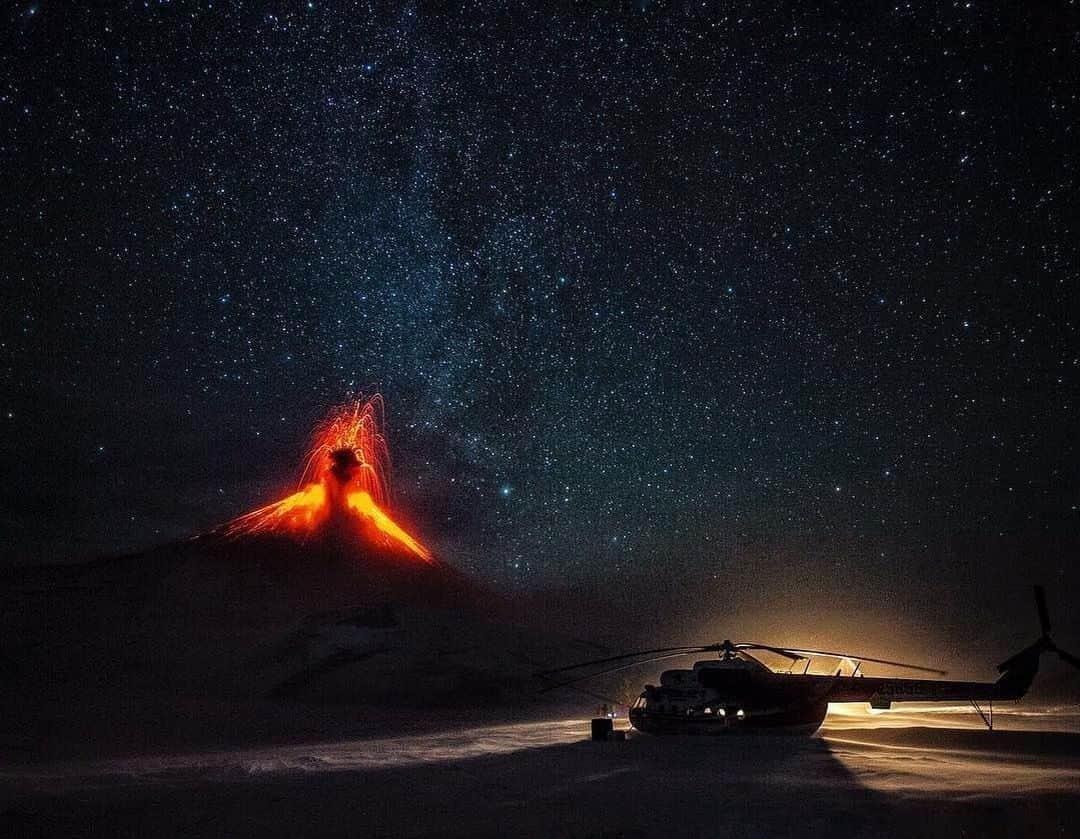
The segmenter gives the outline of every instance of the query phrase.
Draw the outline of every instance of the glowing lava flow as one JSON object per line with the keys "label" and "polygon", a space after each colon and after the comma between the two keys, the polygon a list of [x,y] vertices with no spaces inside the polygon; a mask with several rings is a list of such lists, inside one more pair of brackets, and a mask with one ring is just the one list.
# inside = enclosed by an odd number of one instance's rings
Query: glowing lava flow
{"label": "glowing lava flow", "polygon": [[303,537],[311,535],[333,520],[358,521],[372,526],[387,547],[400,547],[427,563],[435,563],[430,551],[397,524],[383,508],[389,501],[389,455],[385,438],[381,432],[382,399],[378,395],[366,401],[359,401],[333,411],[317,429],[307,457],[297,492],[277,502],[255,510],[233,520],[223,530],[228,537],[248,534],[284,532]]}

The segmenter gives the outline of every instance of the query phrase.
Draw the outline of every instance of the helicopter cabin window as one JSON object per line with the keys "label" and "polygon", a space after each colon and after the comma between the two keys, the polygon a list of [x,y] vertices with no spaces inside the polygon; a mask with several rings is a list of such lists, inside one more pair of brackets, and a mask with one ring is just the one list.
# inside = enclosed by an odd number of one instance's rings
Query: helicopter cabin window
{"label": "helicopter cabin window", "polygon": [[708,715],[712,715],[713,712],[711,707],[707,706],[704,709],[704,714]]}

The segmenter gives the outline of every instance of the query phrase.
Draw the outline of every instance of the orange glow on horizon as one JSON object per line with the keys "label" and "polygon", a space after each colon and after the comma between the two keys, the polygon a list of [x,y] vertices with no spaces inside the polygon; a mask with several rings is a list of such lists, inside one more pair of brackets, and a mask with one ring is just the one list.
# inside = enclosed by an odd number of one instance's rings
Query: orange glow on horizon
{"label": "orange glow on horizon", "polygon": [[356,402],[334,410],[316,429],[311,447],[307,453],[298,491],[281,500],[238,517],[224,527],[224,534],[230,537],[262,533],[288,533],[301,538],[311,536],[334,518],[368,524],[381,536],[385,546],[402,548],[427,563],[435,563],[431,552],[393,520],[384,508],[390,501],[390,462],[387,444],[381,431],[383,410],[381,397],[377,395],[368,400]]}

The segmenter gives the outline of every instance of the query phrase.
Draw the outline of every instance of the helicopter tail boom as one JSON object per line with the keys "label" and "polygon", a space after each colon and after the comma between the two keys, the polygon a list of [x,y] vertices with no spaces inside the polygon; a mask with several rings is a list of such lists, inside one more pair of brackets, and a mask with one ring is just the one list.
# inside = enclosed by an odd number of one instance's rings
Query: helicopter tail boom
{"label": "helicopter tail boom", "polygon": [[[861,694],[872,703],[884,708],[894,701],[940,701],[969,700],[973,701],[1018,700],[1026,694],[1036,676],[1043,653],[1053,652],[1066,662],[1080,669],[1080,659],[1059,648],[1050,636],[1051,625],[1043,586],[1035,585],[1034,594],[1042,635],[1035,641],[997,666],[1001,676],[994,682],[957,682],[938,680],[920,680],[898,679],[878,680],[861,688]],[[853,693],[855,689],[846,691],[841,687],[833,693]]]}

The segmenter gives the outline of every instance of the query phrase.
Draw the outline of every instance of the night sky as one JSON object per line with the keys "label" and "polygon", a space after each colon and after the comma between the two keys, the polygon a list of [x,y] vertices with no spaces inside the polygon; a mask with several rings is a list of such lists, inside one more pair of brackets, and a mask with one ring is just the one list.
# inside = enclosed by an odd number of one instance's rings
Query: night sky
{"label": "night sky", "polygon": [[1080,530],[1078,267],[1080,260],[1080,5],[1066,0],[1019,2],[466,3],[456,4],[148,2],[6,4],[0,18],[0,272],[0,528],[6,565],[135,550],[204,530],[293,487],[309,430],[328,407],[357,394],[384,394],[400,514],[447,561],[490,581],[529,586],[617,574],[715,577],[736,568],[790,585],[824,577],[885,595],[918,580],[966,592],[1004,575],[1080,592],[1076,561]]}

